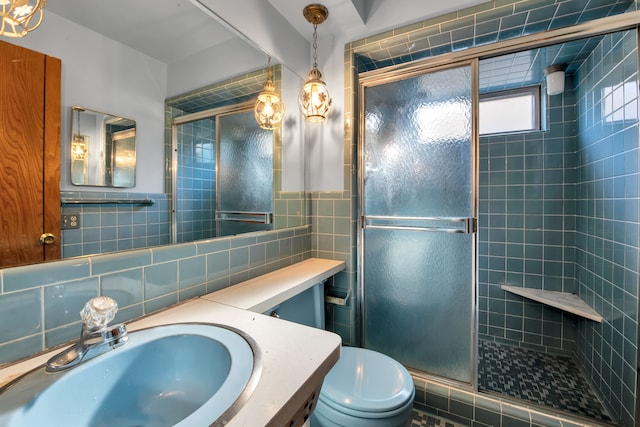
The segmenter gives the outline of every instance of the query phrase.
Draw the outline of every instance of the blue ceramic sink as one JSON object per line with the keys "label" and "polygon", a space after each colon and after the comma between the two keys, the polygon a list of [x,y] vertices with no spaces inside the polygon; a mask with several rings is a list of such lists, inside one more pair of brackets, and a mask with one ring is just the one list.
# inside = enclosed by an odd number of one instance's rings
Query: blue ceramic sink
{"label": "blue ceramic sink", "polygon": [[0,426],[16,427],[21,426],[200,426],[222,424],[234,415],[248,397],[259,375],[259,366],[254,357],[254,348],[239,333],[220,326],[200,324],[178,324],[147,329],[130,333],[127,344],[61,373],[48,373],[41,367],[17,379],[0,390]]}

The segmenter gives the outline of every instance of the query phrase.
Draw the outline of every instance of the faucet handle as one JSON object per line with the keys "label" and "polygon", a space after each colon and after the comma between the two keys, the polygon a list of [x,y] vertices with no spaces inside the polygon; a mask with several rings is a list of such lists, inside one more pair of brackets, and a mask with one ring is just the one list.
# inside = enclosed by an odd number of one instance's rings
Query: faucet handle
{"label": "faucet handle", "polygon": [[118,310],[117,302],[112,298],[105,296],[100,296],[91,299],[86,303],[84,307],[80,312],[81,317],[84,324],[89,330],[98,330],[102,329],[112,320],[113,320]]}

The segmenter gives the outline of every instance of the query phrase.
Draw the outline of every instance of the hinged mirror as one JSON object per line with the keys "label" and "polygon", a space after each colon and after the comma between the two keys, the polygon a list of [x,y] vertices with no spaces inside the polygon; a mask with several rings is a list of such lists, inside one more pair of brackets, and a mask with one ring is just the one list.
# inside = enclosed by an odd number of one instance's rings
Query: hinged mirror
{"label": "hinged mirror", "polygon": [[73,105],[72,110],[70,151],[71,171],[71,180],[73,185],[121,187],[135,187],[136,151],[135,145],[136,133],[136,122],[129,119]]}

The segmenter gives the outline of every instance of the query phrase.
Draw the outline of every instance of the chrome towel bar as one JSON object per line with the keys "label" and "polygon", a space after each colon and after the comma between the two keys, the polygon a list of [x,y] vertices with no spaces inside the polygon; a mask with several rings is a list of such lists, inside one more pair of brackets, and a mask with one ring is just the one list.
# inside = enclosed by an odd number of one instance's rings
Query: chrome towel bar
{"label": "chrome towel bar", "polygon": [[64,198],[62,197],[61,202],[62,205],[75,204],[135,204],[151,206],[156,202],[152,199],[88,199]]}

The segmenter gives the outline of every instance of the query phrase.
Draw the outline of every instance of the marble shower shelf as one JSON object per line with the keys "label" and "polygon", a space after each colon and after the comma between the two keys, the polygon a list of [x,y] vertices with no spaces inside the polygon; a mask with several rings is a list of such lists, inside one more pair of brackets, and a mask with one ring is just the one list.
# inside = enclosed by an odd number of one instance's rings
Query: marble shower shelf
{"label": "marble shower shelf", "polygon": [[530,289],[504,285],[500,285],[503,290],[528,298],[542,303],[574,314],[594,321],[602,323],[604,319],[601,315],[589,306],[575,294],[562,292],[551,291],[547,291],[536,289]]}

